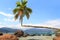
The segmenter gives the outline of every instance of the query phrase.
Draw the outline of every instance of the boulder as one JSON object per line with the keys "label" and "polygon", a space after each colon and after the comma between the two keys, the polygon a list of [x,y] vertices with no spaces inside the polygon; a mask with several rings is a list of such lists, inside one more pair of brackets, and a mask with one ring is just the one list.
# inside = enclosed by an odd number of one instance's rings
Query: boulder
{"label": "boulder", "polygon": [[60,32],[57,32],[55,36],[57,36],[52,39],[54,40],[60,40]]}
{"label": "boulder", "polygon": [[4,34],[0,32],[0,36],[2,36]]}
{"label": "boulder", "polygon": [[54,40],[60,40],[60,37],[56,37],[54,38],[52,39]]}
{"label": "boulder", "polygon": [[13,34],[16,35],[18,37],[20,37],[24,35],[24,32],[20,30],[17,31]]}
{"label": "boulder", "polygon": [[24,34],[23,37],[25,37],[29,36],[29,34]]}
{"label": "boulder", "polygon": [[20,40],[14,35],[9,34],[5,34],[1,36],[0,35],[0,40]]}

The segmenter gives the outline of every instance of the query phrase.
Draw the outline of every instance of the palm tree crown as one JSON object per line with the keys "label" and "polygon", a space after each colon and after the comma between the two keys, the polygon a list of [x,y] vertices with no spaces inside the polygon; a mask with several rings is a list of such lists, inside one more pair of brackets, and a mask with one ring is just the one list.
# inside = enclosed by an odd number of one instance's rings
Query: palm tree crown
{"label": "palm tree crown", "polygon": [[18,1],[16,4],[16,7],[13,11],[13,12],[15,16],[14,15],[15,19],[15,20],[19,18],[19,20],[21,21],[21,25],[22,27],[23,18],[24,16],[28,17],[26,18],[29,19],[31,12],[32,14],[32,9],[28,7],[27,6],[27,1],[25,0],[21,0],[21,2]]}

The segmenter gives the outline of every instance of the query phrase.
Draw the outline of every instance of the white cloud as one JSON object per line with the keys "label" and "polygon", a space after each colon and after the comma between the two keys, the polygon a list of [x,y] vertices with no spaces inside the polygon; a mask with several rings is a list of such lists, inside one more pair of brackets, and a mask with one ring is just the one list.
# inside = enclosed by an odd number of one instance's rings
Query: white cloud
{"label": "white cloud", "polygon": [[8,17],[13,17],[14,15],[2,12],[0,12],[1,15]]}
{"label": "white cloud", "polygon": [[1,24],[1,23],[0,22],[0,24]]}
{"label": "white cloud", "polygon": [[[6,16],[6,18],[2,18],[5,20],[3,21],[15,22],[14,17],[14,15],[12,14],[5,13],[0,11],[0,15]],[[9,7],[9,9],[10,9],[10,8]],[[17,23],[17,20],[16,21]]]}
{"label": "white cloud", "polygon": [[55,19],[57,20],[52,20],[48,21],[44,24],[49,25],[50,25],[57,28],[60,28],[60,19]]}
{"label": "white cloud", "polygon": [[5,27],[4,25],[0,25],[0,28]]}
{"label": "white cloud", "polygon": [[16,22],[15,21],[14,19],[5,18],[4,21],[12,22]]}
{"label": "white cloud", "polygon": [[5,27],[2,25],[0,25],[0,28]]}
{"label": "white cloud", "polygon": [[20,20],[16,20],[13,18],[4,18],[4,21],[11,22],[18,22]]}
{"label": "white cloud", "polygon": [[0,24],[0,28],[3,27],[5,26],[3,25],[2,25],[1,21]]}

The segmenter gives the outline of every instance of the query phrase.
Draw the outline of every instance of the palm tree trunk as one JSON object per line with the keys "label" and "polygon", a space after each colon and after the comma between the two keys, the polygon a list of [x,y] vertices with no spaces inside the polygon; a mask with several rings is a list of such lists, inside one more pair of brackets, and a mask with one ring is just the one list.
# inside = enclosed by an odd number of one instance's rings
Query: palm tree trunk
{"label": "palm tree trunk", "polygon": [[23,20],[22,18],[21,21],[21,25],[22,27]]}
{"label": "palm tree trunk", "polygon": [[40,28],[46,28],[51,29],[60,30],[60,28],[49,27],[41,26],[37,26],[27,25],[23,25],[23,27],[29,27]]}

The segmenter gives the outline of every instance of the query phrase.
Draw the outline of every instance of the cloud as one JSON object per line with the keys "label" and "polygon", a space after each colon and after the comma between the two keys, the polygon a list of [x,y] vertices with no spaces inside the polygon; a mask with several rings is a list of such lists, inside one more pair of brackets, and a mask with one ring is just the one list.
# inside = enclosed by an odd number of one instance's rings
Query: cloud
{"label": "cloud", "polygon": [[4,25],[2,25],[1,21],[0,23],[0,28],[4,27]]}
{"label": "cloud", "polygon": [[16,22],[19,21],[14,19],[14,15],[13,14],[3,13],[5,12],[0,12],[0,15],[6,16],[7,17],[2,19],[4,19],[4,21],[12,22]]}
{"label": "cloud", "polygon": [[15,21],[14,19],[5,18],[4,21],[12,22],[16,22]]}
{"label": "cloud", "polygon": [[5,25],[1,24],[0,23],[0,28],[5,27],[7,27]]}
{"label": "cloud", "polygon": [[6,18],[2,18],[5,20],[3,21],[15,22],[14,17],[13,19],[14,15],[3,12],[0,12],[0,15],[6,16]]}
{"label": "cloud", "polygon": [[50,20],[44,23],[47,25],[50,25],[57,28],[60,28],[60,19],[55,19],[57,20]]}
{"label": "cloud", "polygon": [[1,23],[0,22],[0,24],[1,24]]}
{"label": "cloud", "polygon": [[16,20],[13,18],[4,18],[4,21],[9,22],[18,22],[20,20]]}
{"label": "cloud", "polygon": [[1,15],[8,17],[13,17],[14,15],[2,12],[0,12]]}

